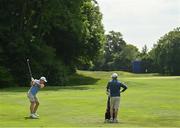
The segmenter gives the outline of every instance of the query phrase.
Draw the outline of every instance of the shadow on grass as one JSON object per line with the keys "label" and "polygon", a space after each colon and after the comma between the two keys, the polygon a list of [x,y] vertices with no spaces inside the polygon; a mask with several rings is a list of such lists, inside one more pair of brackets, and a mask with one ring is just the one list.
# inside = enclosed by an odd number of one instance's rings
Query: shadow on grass
{"label": "shadow on grass", "polygon": [[[85,76],[83,75],[77,74],[75,74],[69,77],[69,81],[67,82],[65,86],[48,86],[48,83],[46,87],[41,90],[42,91],[57,91],[62,89],[77,90],[87,90],[91,88],[86,86],[87,85],[95,85],[96,83],[99,79],[94,78]],[[11,88],[6,88],[0,89],[0,92],[26,92],[28,91],[30,87],[9,87]]]}
{"label": "shadow on grass", "polygon": [[28,116],[27,118],[27,116],[23,118],[26,120],[31,119],[29,120],[40,119],[38,118],[33,118]]}
{"label": "shadow on grass", "polygon": [[92,85],[96,83],[99,79],[91,77],[86,76],[79,74],[75,74],[69,77],[69,83],[68,81],[67,85],[72,86],[87,85]]}

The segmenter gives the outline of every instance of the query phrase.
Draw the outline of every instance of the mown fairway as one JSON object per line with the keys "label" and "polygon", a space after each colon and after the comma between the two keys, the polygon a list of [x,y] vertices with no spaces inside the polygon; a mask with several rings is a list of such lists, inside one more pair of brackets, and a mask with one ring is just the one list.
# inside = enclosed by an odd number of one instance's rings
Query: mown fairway
{"label": "mown fairway", "polygon": [[122,95],[121,100],[121,109],[119,115],[119,119],[120,123],[116,124],[104,124],[104,114],[106,107],[106,101],[107,97],[105,91],[106,84],[109,79],[112,72],[92,72],[78,71],[79,75],[76,75],[71,78],[70,86],[62,87],[47,87],[39,93],[40,104],[40,108],[38,112],[40,115],[40,119],[26,119],[25,117],[29,115],[29,102],[26,96],[26,92],[29,88],[12,88],[0,90],[0,127],[12,126],[21,127],[35,126],[38,127],[63,127],[68,126],[75,127],[73,126],[94,127],[142,127],[180,127],[180,77],[167,77],[157,76],[154,74],[150,74],[146,75],[142,74],[137,75],[123,72],[118,72],[120,75],[120,80],[124,82],[128,85],[129,89]]}

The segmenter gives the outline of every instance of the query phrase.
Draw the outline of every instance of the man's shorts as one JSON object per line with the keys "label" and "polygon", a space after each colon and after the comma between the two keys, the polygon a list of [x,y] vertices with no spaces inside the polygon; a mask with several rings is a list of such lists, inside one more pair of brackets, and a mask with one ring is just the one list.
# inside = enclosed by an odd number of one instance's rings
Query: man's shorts
{"label": "man's shorts", "polygon": [[110,107],[117,110],[119,107],[120,101],[120,97],[111,97],[110,100]]}
{"label": "man's shorts", "polygon": [[27,94],[28,99],[29,97],[30,102],[39,102],[38,98],[31,93],[29,91]]}

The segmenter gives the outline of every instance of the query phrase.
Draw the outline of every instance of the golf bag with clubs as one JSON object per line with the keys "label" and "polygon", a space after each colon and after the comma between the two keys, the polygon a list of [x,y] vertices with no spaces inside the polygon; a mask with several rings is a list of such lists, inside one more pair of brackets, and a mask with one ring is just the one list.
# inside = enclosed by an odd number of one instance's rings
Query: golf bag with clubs
{"label": "golf bag with clubs", "polygon": [[[105,114],[105,120],[109,120],[111,118],[110,113],[110,97],[108,96],[107,102],[107,106]],[[114,111],[113,114],[113,120],[115,116],[115,115]]]}

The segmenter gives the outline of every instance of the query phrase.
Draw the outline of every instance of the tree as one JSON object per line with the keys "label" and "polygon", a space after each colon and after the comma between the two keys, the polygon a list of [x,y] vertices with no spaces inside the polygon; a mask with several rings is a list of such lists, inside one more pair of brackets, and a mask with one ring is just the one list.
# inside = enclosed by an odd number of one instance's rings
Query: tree
{"label": "tree", "polygon": [[153,58],[154,62],[158,65],[158,70],[159,72],[164,74],[179,75],[180,73],[180,66],[179,68],[180,62],[180,28],[177,28],[172,31],[171,31],[167,34],[166,34],[162,37],[160,39],[157,44],[157,45],[154,46],[153,51],[154,54]]}
{"label": "tree", "polygon": [[121,52],[124,47],[125,47],[126,43],[123,39],[122,34],[119,32],[110,31],[109,34],[106,35],[106,41],[104,49],[105,53],[106,62],[114,61],[113,60],[113,56],[116,54]]}
{"label": "tree", "polygon": [[141,54],[143,55],[147,55],[148,51],[147,45],[144,45],[142,48]]}
{"label": "tree", "polygon": [[135,46],[131,45],[127,45],[125,41],[124,41],[121,33],[119,32],[110,31],[109,34],[106,35],[106,41],[103,52],[102,53],[94,64],[94,69],[99,70],[122,70],[131,71],[131,65],[132,61],[136,59],[137,58],[139,54],[138,50]]}
{"label": "tree", "polygon": [[81,45],[82,49],[83,49],[82,54],[80,57],[80,60],[84,60],[80,63],[85,63],[85,64],[90,62],[96,60],[96,57],[100,54],[102,46],[103,46],[105,40],[104,29],[102,22],[102,15],[100,11],[99,6],[97,2],[97,1],[92,2],[91,0],[85,0],[81,8],[82,17],[83,21],[83,33],[81,43],[84,45]]}
{"label": "tree", "polygon": [[140,54],[141,65],[142,67],[141,66],[142,72],[146,73],[151,72],[153,72],[152,67],[152,60],[149,55],[147,46],[145,44],[142,48],[142,50]]}
{"label": "tree", "polygon": [[131,71],[132,67],[132,62],[137,59],[137,57],[139,53],[137,47],[136,47],[132,45],[126,45],[123,49],[118,55],[117,53],[114,59],[114,62],[115,70],[122,69],[120,70]]}
{"label": "tree", "polygon": [[1,57],[0,62],[0,68],[1,66],[0,76],[4,74],[8,75],[13,78],[14,82],[19,84],[23,86],[28,83],[28,75],[26,65],[26,60],[28,57],[31,61],[31,65],[34,73],[34,77],[38,77],[41,75],[45,75],[48,79],[50,85],[62,85],[67,78],[68,74],[74,73],[76,68],[80,63],[89,62],[89,63],[96,57],[100,50],[103,43],[104,37],[104,31],[102,23],[102,15],[99,10],[99,7],[96,1],[88,0],[75,0],[71,1],[63,0],[8,0],[1,0],[0,3],[0,54]]}

